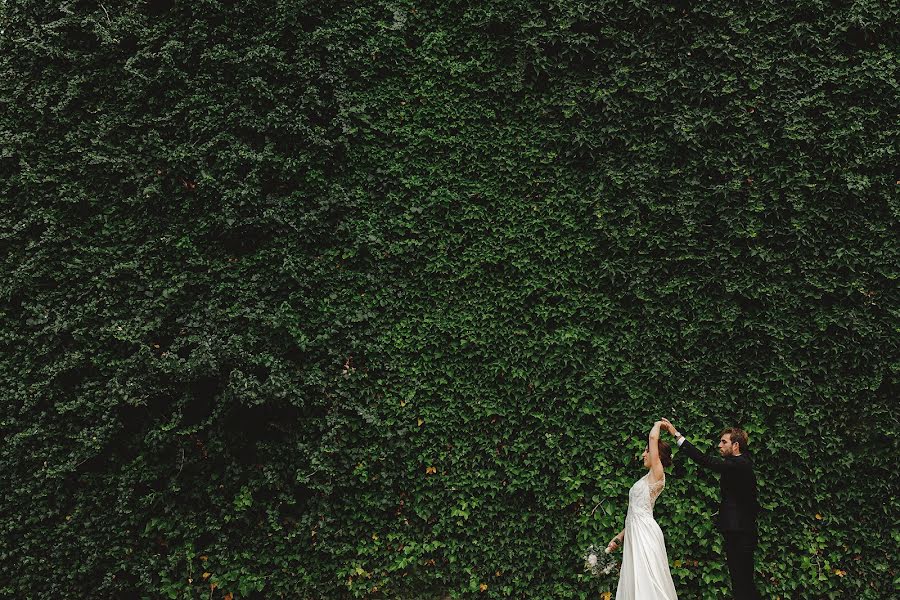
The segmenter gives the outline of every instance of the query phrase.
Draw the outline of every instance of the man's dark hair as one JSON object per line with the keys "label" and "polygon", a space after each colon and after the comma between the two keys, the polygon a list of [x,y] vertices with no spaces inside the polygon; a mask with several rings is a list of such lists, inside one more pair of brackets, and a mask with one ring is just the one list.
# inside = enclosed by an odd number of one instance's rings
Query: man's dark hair
{"label": "man's dark hair", "polygon": [[728,434],[732,443],[737,443],[739,445],[741,453],[748,449],[748,436],[742,429],[735,427],[728,427],[721,431],[720,435]]}

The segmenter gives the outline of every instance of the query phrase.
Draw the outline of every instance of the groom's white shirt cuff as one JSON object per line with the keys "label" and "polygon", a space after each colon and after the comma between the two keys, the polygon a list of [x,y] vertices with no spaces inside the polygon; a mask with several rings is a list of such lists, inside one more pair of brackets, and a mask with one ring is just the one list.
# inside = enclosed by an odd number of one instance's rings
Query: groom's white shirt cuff
{"label": "groom's white shirt cuff", "polygon": [[679,436],[676,441],[677,441],[677,446],[680,447],[684,443],[685,439],[686,438],[682,435],[679,435]]}

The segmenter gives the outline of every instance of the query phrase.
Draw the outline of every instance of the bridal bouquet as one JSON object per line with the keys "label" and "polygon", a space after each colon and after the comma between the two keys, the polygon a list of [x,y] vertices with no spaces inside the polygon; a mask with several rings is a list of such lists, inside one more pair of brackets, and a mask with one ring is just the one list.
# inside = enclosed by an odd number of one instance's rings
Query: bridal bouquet
{"label": "bridal bouquet", "polygon": [[608,575],[616,571],[619,567],[618,561],[612,556],[606,548],[600,550],[592,544],[587,550],[584,558],[585,562],[585,571],[596,577]]}

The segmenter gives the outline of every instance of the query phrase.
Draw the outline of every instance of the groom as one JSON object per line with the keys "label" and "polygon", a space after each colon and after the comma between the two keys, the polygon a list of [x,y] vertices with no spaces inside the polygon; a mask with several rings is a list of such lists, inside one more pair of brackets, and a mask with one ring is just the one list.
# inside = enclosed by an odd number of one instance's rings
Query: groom
{"label": "groom", "polygon": [[678,446],[692,459],[700,465],[721,475],[720,485],[721,493],[719,512],[715,523],[723,536],[726,557],[732,584],[734,600],[759,600],[760,596],[754,584],[754,554],[757,544],[757,533],[756,516],[759,511],[756,482],[752,463],[747,448],[747,434],[739,428],[726,428],[721,432],[718,447],[721,459],[703,454],[681,435],[668,419],[662,419],[663,428],[676,438]]}

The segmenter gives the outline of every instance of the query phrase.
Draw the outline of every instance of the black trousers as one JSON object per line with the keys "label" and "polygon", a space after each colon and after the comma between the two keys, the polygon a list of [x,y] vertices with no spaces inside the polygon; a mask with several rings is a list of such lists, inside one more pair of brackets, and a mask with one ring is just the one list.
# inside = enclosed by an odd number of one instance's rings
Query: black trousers
{"label": "black trousers", "polygon": [[754,554],[757,544],[757,532],[728,531],[723,533],[725,554],[732,584],[732,589],[734,600],[761,600],[754,582]]}

